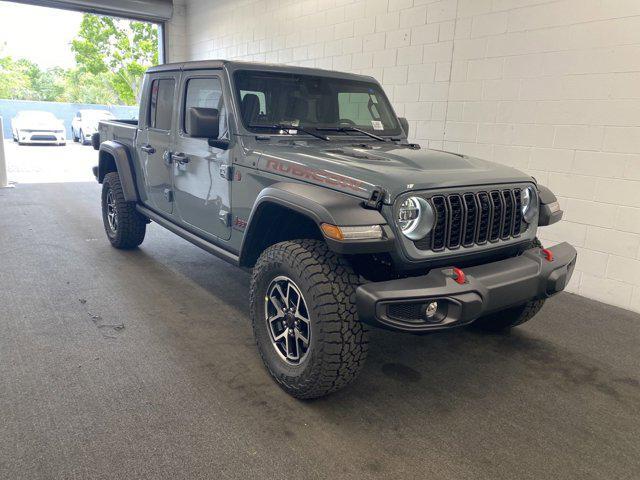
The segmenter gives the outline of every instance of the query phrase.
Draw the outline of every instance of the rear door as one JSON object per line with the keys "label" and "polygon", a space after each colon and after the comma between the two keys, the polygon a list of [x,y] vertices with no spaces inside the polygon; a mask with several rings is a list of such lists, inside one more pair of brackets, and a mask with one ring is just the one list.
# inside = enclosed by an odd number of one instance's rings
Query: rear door
{"label": "rear door", "polygon": [[230,151],[209,146],[206,138],[192,138],[185,127],[185,116],[191,107],[213,108],[218,110],[220,119],[219,138],[228,139],[226,96],[223,93],[223,82],[216,72],[207,72],[184,72],[182,80],[179,122],[174,147],[176,161],[174,163],[174,184],[176,204],[175,214],[185,223],[206,233],[225,240],[230,238],[231,232],[230,220],[231,216],[231,181],[225,177],[229,171],[225,167],[231,165]]}
{"label": "rear door", "polygon": [[141,165],[144,173],[145,188],[149,205],[161,213],[172,214],[174,201],[171,158],[175,127],[174,108],[179,76],[179,72],[165,72],[150,77],[150,88],[145,90],[146,97],[143,104],[136,143]]}

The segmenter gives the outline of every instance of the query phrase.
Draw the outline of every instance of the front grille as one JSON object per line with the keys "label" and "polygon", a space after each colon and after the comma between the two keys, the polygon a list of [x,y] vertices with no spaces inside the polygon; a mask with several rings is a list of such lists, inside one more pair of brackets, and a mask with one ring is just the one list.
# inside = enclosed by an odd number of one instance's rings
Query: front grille
{"label": "front grille", "polygon": [[508,189],[493,189],[474,192],[439,194],[424,197],[432,206],[435,216],[435,222],[430,234],[424,238],[414,242],[416,247],[421,250],[429,250],[437,252],[447,249],[452,250],[517,238],[525,229],[521,212],[521,188],[510,188]]}
{"label": "front grille", "polygon": [[53,135],[48,135],[44,134],[46,135],[33,135],[30,137],[32,141],[55,141],[58,139]]}

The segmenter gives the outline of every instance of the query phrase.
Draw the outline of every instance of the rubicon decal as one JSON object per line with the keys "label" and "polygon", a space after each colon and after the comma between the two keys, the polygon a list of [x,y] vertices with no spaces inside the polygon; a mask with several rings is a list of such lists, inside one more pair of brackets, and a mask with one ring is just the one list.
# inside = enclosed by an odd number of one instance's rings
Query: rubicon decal
{"label": "rubicon decal", "polygon": [[266,169],[280,173],[286,174],[297,177],[310,180],[332,186],[345,188],[356,191],[360,191],[367,190],[362,186],[363,182],[350,177],[344,176],[323,170],[315,169],[291,163],[279,161],[274,159],[267,159]]}

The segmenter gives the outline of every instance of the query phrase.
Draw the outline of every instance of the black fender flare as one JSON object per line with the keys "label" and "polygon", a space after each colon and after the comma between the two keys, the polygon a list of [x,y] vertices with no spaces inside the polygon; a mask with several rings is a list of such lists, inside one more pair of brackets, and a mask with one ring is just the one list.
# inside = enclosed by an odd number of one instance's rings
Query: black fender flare
{"label": "black fender flare", "polygon": [[125,200],[135,202],[139,202],[139,196],[136,187],[134,172],[132,165],[131,156],[128,147],[120,143],[112,141],[105,141],[100,144],[98,172],[97,178],[99,183],[102,183],[105,175],[110,171],[110,163],[112,157],[120,179]]}
{"label": "black fender flare", "polygon": [[251,246],[253,237],[261,234],[257,230],[257,219],[261,214],[262,207],[268,204],[274,204],[294,211],[309,218],[319,227],[323,223],[341,226],[381,225],[383,230],[383,239],[367,240],[339,241],[324,237],[330,249],[338,253],[369,253],[390,251],[393,246],[394,236],[384,217],[378,210],[368,209],[363,206],[363,199],[333,190],[310,184],[290,182],[278,182],[263,189],[256,198],[247,225],[240,252],[241,265]]}
{"label": "black fender flare", "polygon": [[538,226],[545,226],[553,224],[561,220],[563,216],[563,211],[560,209],[558,201],[555,195],[549,188],[537,184],[539,200],[539,219]]}

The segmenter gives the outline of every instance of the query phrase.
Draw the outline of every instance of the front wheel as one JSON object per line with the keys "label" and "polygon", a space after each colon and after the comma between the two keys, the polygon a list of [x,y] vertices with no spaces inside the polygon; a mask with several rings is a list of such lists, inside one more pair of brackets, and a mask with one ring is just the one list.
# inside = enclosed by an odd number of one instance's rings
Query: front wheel
{"label": "front wheel", "polygon": [[250,304],[253,329],[259,351],[266,367],[273,378],[286,392],[297,398],[307,399],[321,397],[342,388],[354,380],[363,367],[368,348],[367,332],[357,317],[355,302],[355,290],[358,284],[358,277],[345,259],[331,252],[323,242],[315,240],[296,240],[278,243],[265,250],[254,267],[250,290]]}
{"label": "front wheel", "polygon": [[104,176],[102,194],[102,206],[103,220],[105,231],[109,240],[114,247],[120,249],[131,249],[140,245],[144,239],[146,231],[146,219],[135,209],[135,202],[126,202],[123,192],[121,183],[117,172],[111,172]]}
{"label": "front wheel", "polygon": [[81,145],[86,145],[87,143],[87,141],[83,131],[81,129],[79,139]]}

